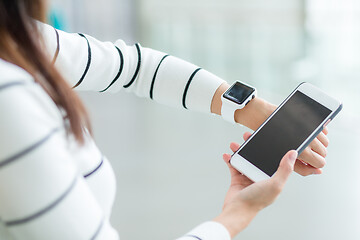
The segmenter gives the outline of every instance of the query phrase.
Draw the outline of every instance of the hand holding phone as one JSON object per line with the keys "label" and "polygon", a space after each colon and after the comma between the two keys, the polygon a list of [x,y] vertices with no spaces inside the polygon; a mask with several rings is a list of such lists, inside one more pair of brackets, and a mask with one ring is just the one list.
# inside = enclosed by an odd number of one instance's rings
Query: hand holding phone
{"label": "hand holding phone", "polygon": [[289,150],[294,149],[301,153],[310,143],[337,114],[342,109],[342,104],[319,89],[308,83],[303,83],[298,86],[290,95],[239,149],[233,156],[231,160],[231,165],[255,182],[270,178],[275,172],[283,155]]}
{"label": "hand holding phone", "polygon": [[[254,183],[244,175],[241,174],[228,163],[232,155],[224,153],[223,158],[229,168],[231,176],[231,182],[230,187],[226,195],[222,213],[217,217],[214,220],[220,223],[227,228],[232,238],[234,237],[246,227],[256,215],[259,211],[271,204],[277,197],[280,193],[293,170],[297,155],[296,151],[289,151],[282,159],[279,168],[273,177],[265,181]],[[229,146],[233,152],[236,152],[239,147],[237,143],[233,143]],[[243,135],[245,141],[249,138],[251,134],[247,133]]]}

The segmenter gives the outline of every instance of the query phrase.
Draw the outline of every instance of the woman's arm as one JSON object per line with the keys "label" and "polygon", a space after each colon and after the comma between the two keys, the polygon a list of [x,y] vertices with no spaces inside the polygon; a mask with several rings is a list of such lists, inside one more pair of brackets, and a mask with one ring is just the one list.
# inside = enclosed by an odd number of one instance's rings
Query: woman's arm
{"label": "woman's arm", "polygon": [[[128,46],[121,40],[116,41],[115,44],[108,42],[101,42],[92,37],[81,34],[71,34],[63,32],[43,23],[38,23],[44,38],[48,53],[67,80],[77,90],[108,92],[117,92],[123,89],[133,92],[140,96],[154,100],[164,104],[213,113],[221,115],[221,96],[229,86],[227,82],[212,74],[192,64],[164,53],[148,48],[143,48],[139,45],[133,46]],[[236,112],[236,121],[254,130],[271,114],[275,107],[258,97],[242,110]]]}
{"label": "woman's arm", "polygon": [[38,23],[45,40],[46,47],[50,56],[49,57],[54,60],[56,66],[68,81],[76,90],[85,91],[112,92],[113,93],[125,90],[165,105],[191,110],[209,113],[211,112],[211,104],[214,94],[221,84],[226,81],[195,65],[165,53],[148,48],[145,48],[138,44],[131,46],[126,45],[122,40],[118,40],[114,43],[106,42],[102,42],[90,36],[82,34],[71,34],[55,29],[48,25],[40,23]]}
{"label": "woman's arm", "polygon": [[[50,56],[65,77],[76,90],[82,91],[117,92],[122,89],[133,92],[139,96],[151,99],[167,105],[205,112],[210,112],[221,115],[221,96],[230,85],[220,78],[197,66],[167,54],[148,48],[144,48],[139,45],[128,46],[121,40],[116,41],[115,44],[108,42],[101,42],[92,37],[81,34],[69,34],[42,23],[39,23]],[[236,121],[254,130],[271,114],[276,107],[258,97],[242,110],[236,111],[235,117]]]}
{"label": "woman's arm", "polygon": [[[123,89],[165,105],[208,113],[221,114],[221,96],[229,86],[224,80],[193,64],[161,52],[148,48],[144,48],[137,44],[133,46],[127,46],[121,39],[113,43],[99,41],[93,37],[82,34],[71,34],[57,30],[47,24],[39,23],[50,57],[54,60],[55,64],[69,82],[76,90],[106,92],[117,92]],[[328,144],[328,140],[325,134],[321,133],[300,156],[295,167],[295,171],[302,175],[321,173],[321,169],[325,164],[326,148]],[[255,98],[244,108],[235,112],[235,121],[253,130],[257,129],[275,109],[275,105],[271,104],[260,98]],[[303,164],[304,162],[310,165]]]}

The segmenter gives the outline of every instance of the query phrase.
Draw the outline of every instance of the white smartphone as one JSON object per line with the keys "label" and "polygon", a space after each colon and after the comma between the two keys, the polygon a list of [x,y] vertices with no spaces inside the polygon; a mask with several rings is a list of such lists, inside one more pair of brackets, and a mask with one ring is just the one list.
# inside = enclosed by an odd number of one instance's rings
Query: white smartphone
{"label": "white smartphone", "polygon": [[308,83],[302,83],[288,96],[272,114],[232,156],[230,163],[233,167],[255,182],[268,179],[275,173],[283,156],[290,150],[296,150],[300,154],[323,129],[342,109],[342,104],[316,87]]}

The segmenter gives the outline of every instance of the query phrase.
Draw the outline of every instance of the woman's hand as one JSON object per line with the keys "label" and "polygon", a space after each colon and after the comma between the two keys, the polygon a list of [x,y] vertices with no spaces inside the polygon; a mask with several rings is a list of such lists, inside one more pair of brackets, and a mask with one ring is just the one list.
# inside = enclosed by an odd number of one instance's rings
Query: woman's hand
{"label": "woman's hand", "polygon": [[322,172],[321,168],[323,168],[326,163],[325,158],[327,154],[327,148],[329,144],[329,140],[327,136],[328,132],[328,128],[326,126],[323,131],[319,134],[299,156],[295,164],[294,170],[302,176],[306,176],[314,174],[321,174]]}
{"label": "woman's hand", "polygon": [[[325,166],[326,163],[325,158],[327,154],[327,148],[329,144],[329,140],[327,136],[329,130],[325,127],[323,131],[319,134],[301,154],[296,162],[294,170],[299,174],[303,176],[314,174],[321,174],[322,172],[321,168]],[[254,98],[245,108],[236,111],[235,116],[236,121],[241,124],[253,130],[256,130],[273,112],[276,108],[276,106],[260,98]]]}
{"label": "woman's hand", "polygon": [[[217,217],[214,220],[224,225],[229,231],[232,238],[244,229],[256,215],[259,211],[272,203],[281,192],[291,172],[293,171],[297,156],[297,151],[292,150],[285,155],[281,161],[277,171],[271,179],[254,183],[244,175],[240,173],[229,164],[231,156],[230,154],[224,154],[223,158],[229,168],[231,176],[231,185],[226,195],[222,213]],[[230,148],[234,153],[239,147],[239,145],[235,143],[231,143]],[[244,133],[244,139],[246,140],[250,137],[251,133]]]}

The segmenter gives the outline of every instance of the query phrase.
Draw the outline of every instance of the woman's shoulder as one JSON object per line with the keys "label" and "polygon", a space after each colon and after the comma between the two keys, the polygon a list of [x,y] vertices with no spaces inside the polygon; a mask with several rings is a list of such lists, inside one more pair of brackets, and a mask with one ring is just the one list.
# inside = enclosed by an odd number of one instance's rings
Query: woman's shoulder
{"label": "woman's shoulder", "polygon": [[21,82],[26,83],[33,82],[33,78],[30,74],[20,67],[16,65],[6,61],[0,58],[0,88],[5,85],[12,84],[16,82]]}
{"label": "woman's shoulder", "polygon": [[[5,61],[0,58],[0,112],[6,113],[8,123],[15,122],[19,123],[24,122],[31,123],[29,122],[39,121],[53,126],[62,124],[62,115],[56,105],[51,98],[40,85],[36,83],[31,75],[23,69],[14,64]],[[2,120],[5,121],[4,117]]]}

